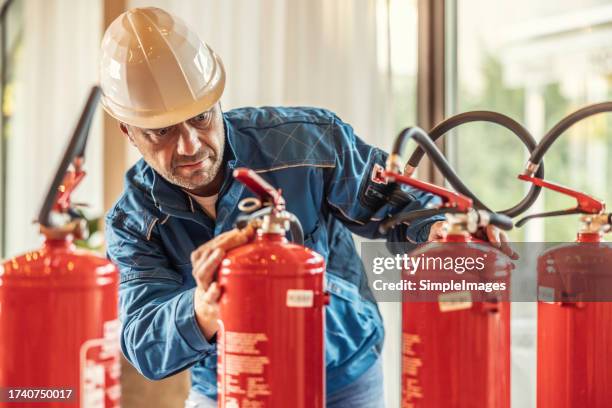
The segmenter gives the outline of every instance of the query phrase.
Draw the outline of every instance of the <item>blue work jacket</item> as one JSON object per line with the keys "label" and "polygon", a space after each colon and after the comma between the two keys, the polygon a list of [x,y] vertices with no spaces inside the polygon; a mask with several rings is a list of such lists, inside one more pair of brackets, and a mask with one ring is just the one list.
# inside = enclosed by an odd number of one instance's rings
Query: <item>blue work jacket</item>
{"label": "blue work jacket", "polygon": [[237,203],[253,194],[230,175],[235,167],[247,167],[256,171],[273,186],[281,189],[287,203],[287,209],[299,218],[305,234],[305,244],[326,259],[326,288],[331,294],[331,302],[326,308],[325,352],[327,393],[332,393],[351,383],[369,368],[379,356],[384,334],[382,319],[368,286],[363,264],[357,253],[351,233],[372,239],[381,238],[422,242],[427,240],[432,218],[391,230],[392,236],[382,237],[377,230],[380,220],[400,210],[420,209],[432,202],[434,196],[415,190],[407,190],[413,200],[403,208],[391,208],[384,199],[386,185],[372,180],[374,166],[385,166],[386,152],[362,142],[349,125],[327,110],[311,108],[279,108],[265,107],[237,109],[224,113],[225,139],[225,175],[216,206],[216,220],[211,219],[187,193],[164,179],[142,160],[126,173],[124,193],[106,216],[107,255],[120,269],[120,320],[122,324],[121,347],[127,359],[148,379],[161,379],[190,367],[194,390],[213,398],[217,396],[216,366],[217,362],[216,344],[206,340],[196,322],[193,300],[195,286],[190,259],[191,252],[212,238],[232,228],[239,213]]}

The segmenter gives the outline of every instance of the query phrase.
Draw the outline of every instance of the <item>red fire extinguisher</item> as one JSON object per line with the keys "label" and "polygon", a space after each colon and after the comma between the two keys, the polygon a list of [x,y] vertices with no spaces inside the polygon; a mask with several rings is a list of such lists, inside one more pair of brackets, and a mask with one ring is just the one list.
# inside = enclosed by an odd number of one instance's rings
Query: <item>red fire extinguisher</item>
{"label": "red fire extinguisher", "polygon": [[[234,177],[246,185],[257,197],[247,198],[240,203],[240,210],[249,214],[240,221],[253,223],[258,231],[253,242],[230,251],[222,263],[219,274],[219,284],[222,291],[219,315],[218,362],[219,407],[266,407],[321,408],[325,406],[324,306],[330,300],[324,289],[324,276],[325,266],[323,257],[302,245],[303,238],[300,224],[296,217],[287,211],[280,190],[276,190],[252,170],[242,168],[234,171]],[[291,232],[294,243],[289,242],[285,236],[287,231]]]}
{"label": "red fire extinguisher", "polygon": [[71,205],[70,195],[86,175],[82,168],[86,139],[100,94],[100,89],[94,86],[39,214],[38,222],[45,241],[41,248],[3,261],[0,268],[0,407],[119,407],[119,366],[118,269],[103,257],[75,248],[74,241],[84,235],[84,221]]}
{"label": "red fire extinguisher", "polygon": [[480,259],[484,266],[481,270],[468,271],[461,275],[440,266],[403,273],[403,279],[410,280],[417,277],[439,282],[452,282],[459,279],[473,283],[503,283],[504,291],[493,291],[483,296],[475,296],[473,292],[459,288],[449,292],[437,291],[421,296],[404,293],[402,315],[402,408],[436,407],[510,407],[510,336],[509,321],[510,307],[508,299],[510,273],[513,268],[512,261],[499,250],[475,237],[478,230],[491,224],[506,230],[513,228],[512,220],[508,216],[474,208],[472,199],[440,187],[401,175],[398,154],[407,139],[412,138],[423,148],[446,176],[453,176],[450,166],[425,132],[418,128],[408,128],[401,133],[389,158],[387,169],[381,176],[388,182],[404,184],[438,195],[443,201],[439,207],[394,215],[381,223],[381,232],[400,224],[439,214],[447,214],[447,232],[441,240],[422,246],[411,252],[410,256],[437,259],[452,259],[463,258]]}
{"label": "red fire extinguisher", "polygon": [[538,257],[538,330],[537,369],[537,403],[539,408],[610,407],[612,399],[612,304],[610,297],[612,282],[612,246],[602,242],[602,235],[612,229],[612,213],[606,213],[604,203],[588,195],[533,176],[546,152],[563,132],[576,122],[599,113],[612,111],[612,102],[606,102],[585,107],[565,117],[547,133],[531,156],[525,171],[519,178],[576,199],[578,205],[569,209],[531,215],[518,222],[516,226],[521,226],[531,219],[545,217],[581,214],[581,224],[575,243],[561,244],[547,250]]}
{"label": "red fire extinguisher", "polygon": [[[414,295],[405,296],[403,307],[402,406],[406,408],[419,407],[510,407],[510,304],[506,301],[510,293],[508,289],[505,293],[489,294],[487,298],[475,299],[472,292],[439,293],[437,299],[427,298],[427,302],[417,302]],[[506,128],[519,138],[530,153],[537,147],[536,141],[522,125],[503,114],[489,111],[470,111],[448,118],[433,128],[429,134],[417,128],[409,128],[400,133],[395,142],[386,175],[389,182],[394,181],[436,194],[444,200],[441,207],[396,215],[382,224],[383,229],[422,217],[447,213],[447,233],[442,240],[421,247],[409,255],[414,256],[451,258],[468,257],[475,259],[486,255],[486,268],[477,274],[465,274],[461,279],[473,282],[483,281],[504,283],[506,288],[510,286],[510,271],[514,268],[511,260],[499,251],[475,237],[481,227],[496,225],[503,229],[512,229],[512,222],[510,218],[522,214],[535,202],[542,188],[534,185],[518,204],[508,209],[494,213],[462,182],[433,142],[461,124],[478,121],[493,123]],[[425,152],[450,183],[460,194],[410,178],[422,158]],[[419,145],[404,168],[404,176],[400,174],[399,155],[405,142],[412,137]],[[425,275],[433,280],[450,281],[457,278],[456,274],[438,270],[416,271],[415,275]],[[538,169],[538,176],[544,176],[543,166]]]}
{"label": "red fire extinguisher", "polygon": [[612,213],[605,213],[604,203],[585,194],[527,175],[520,175],[522,179],[575,198],[578,204],[575,208],[550,213],[536,214],[522,220],[516,226],[521,226],[531,218],[582,213],[582,225],[577,235],[575,243],[562,244],[546,250],[538,259],[538,310],[537,399],[539,408],[609,407],[612,400],[612,351],[610,341],[612,337],[612,304],[609,300],[612,286],[612,246],[602,243],[602,233],[610,231],[612,224]]}

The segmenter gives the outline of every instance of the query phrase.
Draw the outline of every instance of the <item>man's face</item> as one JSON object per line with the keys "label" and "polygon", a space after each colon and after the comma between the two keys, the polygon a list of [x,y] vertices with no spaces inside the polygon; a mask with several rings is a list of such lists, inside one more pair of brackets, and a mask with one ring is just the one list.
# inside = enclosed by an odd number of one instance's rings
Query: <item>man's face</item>
{"label": "man's face", "polygon": [[181,123],[160,129],[147,129],[121,124],[121,129],[129,136],[130,140],[138,149],[147,163],[163,177],[168,181],[187,190],[196,190],[210,183],[218,173],[221,167],[225,143],[223,122],[220,105],[216,104],[213,108]]}

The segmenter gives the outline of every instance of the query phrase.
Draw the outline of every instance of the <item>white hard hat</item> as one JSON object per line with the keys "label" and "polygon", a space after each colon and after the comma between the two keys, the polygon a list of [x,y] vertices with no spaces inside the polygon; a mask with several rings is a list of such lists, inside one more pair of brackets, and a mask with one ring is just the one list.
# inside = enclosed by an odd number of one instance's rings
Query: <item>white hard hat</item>
{"label": "white hard hat", "polygon": [[134,8],[123,13],[110,24],[103,37],[100,67],[100,82],[103,93],[102,104],[109,114],[120,121],[138,127],[156,129],[179,123],[210,109],[220,98],[225,86],[225,73],[221,59],[180,19],[158,8]]}

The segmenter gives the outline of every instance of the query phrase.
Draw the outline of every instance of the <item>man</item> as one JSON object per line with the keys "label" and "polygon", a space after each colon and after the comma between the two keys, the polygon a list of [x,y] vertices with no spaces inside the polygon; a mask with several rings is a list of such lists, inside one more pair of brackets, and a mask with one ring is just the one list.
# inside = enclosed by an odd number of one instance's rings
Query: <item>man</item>
{"label": "man", "polygon": [[[378,239],[378,221],[395,211],[419,209],[431,202],[434,196],[411,190],[412,201],[401,209],[390,208],[378,196],[383,187],[372,180],[373,166],[385,164],[386,153],[368,145],[355,136],[351,127],[327,110],[308,108],[245,108],[222,113],[219,101],[225,85],[225,73],[220,58],[178,19],[158,8],[128,10],[110,25],[103,39],[100,76],[105,110],[119,121],[120,128],[144,158],[127,172],[125,190],[106,218],[109,257],[121,270],[120,300],[121,346],[126,357],[146,378],[160,379],[191,367],[192,390],[186,406],[199,407],[216,406],[216,341],[219,290],[212,278],[225,254],[232,246],[246,242],[254,232],[232,230],[239,212],[236,204],[250,193],[230,176],[234,167],[251,167],[275,187],[282,188],[288,210],[297,215],[305,230],[305,244],[327,258],[326,278],[333,298],[326,310],[326,376],[329,407],[379,407],[383,405],[382,375],[379,357],[383,339],[383,326],[350,233]],[[393,230],[387,239],[421,242],[440,236],[443,224],[436,220],[424,220]]]}

